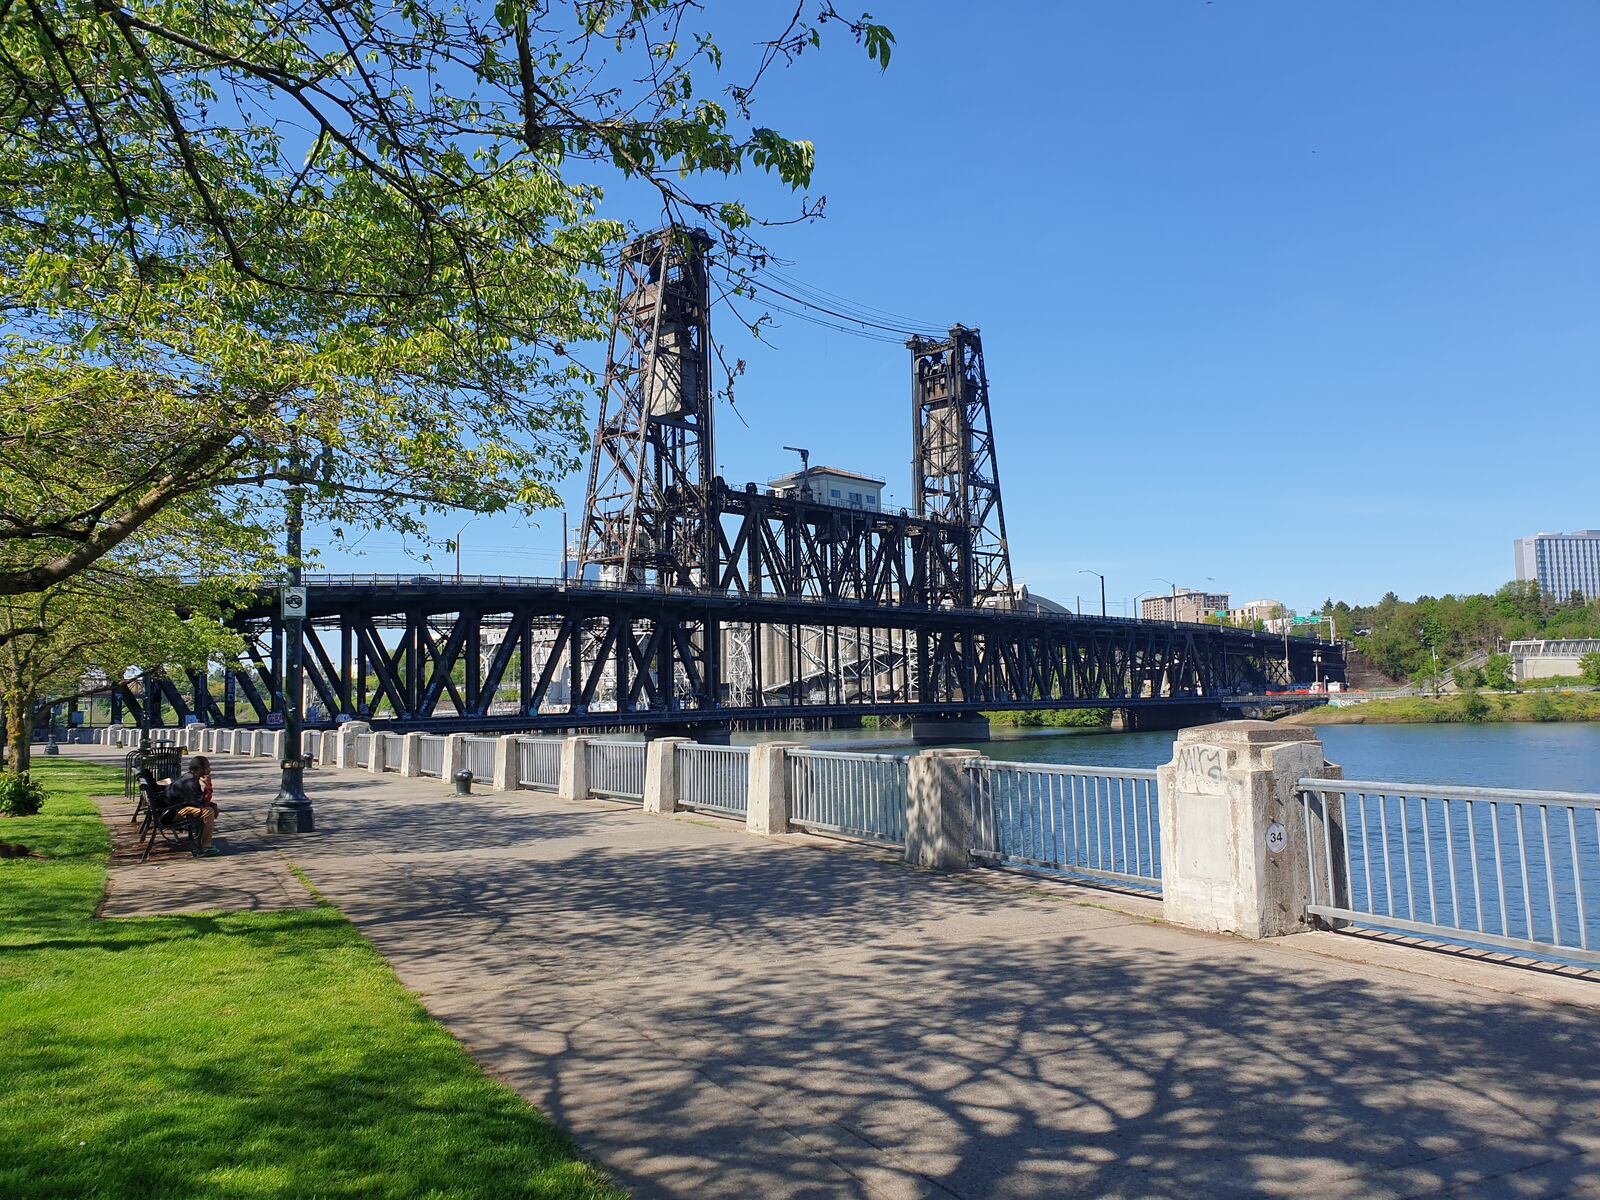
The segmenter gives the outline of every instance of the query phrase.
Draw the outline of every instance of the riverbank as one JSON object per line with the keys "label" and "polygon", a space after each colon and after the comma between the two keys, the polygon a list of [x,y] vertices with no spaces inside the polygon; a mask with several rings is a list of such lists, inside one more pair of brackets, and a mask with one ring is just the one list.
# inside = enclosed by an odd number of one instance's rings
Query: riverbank
{"label": "riverbank", "polygon": [[1543,692],[1534,695],[1470,693],[1439,698],[1413,697],[1371,701],[1345,707],[1319,707],[1283,719],[1282,723],[1300,725],[1501,723],[1600,722],[1600,692],[1549,693]]}

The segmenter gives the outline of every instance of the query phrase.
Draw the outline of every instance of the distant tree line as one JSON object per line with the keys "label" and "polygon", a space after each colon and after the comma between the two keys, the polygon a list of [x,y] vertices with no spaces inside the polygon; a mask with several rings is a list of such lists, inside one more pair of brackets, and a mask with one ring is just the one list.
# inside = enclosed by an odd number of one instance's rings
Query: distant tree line
{"label": "distant tree line", "polygon": [[1452,665],[1482,652],[1491,657],[1479,672],[1485,677],[1474,682],[1500,687],[1509,686],[1509,657],[1501,652],[1512,640],[1600,638],[1600,601],[1588,601],[1577,591],[1565,599],[1547,595],[1536,583],[1510,582],[1491,594],[1424,595],[1408,603],[1391,591],[1374,605],[1353,605],[1328,599],[1321,612],[1332,613],[1339,638],[1348,639],[1372,664],[1393,677],[1420,680],[1442,679]]}

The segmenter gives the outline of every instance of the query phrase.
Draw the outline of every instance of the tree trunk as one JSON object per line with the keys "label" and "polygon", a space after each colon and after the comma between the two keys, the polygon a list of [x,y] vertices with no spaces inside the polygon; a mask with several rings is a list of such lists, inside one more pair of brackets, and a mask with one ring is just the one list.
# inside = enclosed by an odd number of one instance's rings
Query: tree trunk
{"label": "tree trunk", "polygon": [[18,690],[11,690],[6,696],[6,729],[10,752],[9,769],[19,774],[27,774],[31,764],[32,698],[26,696]]}

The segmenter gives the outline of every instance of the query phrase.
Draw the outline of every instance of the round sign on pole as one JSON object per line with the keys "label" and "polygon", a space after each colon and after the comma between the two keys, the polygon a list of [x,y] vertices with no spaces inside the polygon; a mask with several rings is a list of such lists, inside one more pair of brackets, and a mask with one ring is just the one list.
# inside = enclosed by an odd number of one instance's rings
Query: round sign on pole
{"label": "round sign on pole", "polygon": [[1287,847],[1287,833],[1284,825],[1279,822],[1272,822],[1268,827],[1266,833],[1266,844],[1269,851],[1273,854],[1281,853]]}

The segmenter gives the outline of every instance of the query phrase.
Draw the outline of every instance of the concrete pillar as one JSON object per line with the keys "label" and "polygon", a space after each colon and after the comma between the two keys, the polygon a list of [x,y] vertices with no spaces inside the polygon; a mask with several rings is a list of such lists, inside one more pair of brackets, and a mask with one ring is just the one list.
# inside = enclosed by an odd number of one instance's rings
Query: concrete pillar
{"label": "concrete pillar", "polygon": [[516,790],[519,785],[520,764],[519,749],[520,739],[514,735],[503,735],[497,739],[494,763],[494,773],[492,783],[493,790],[500,791]]}
{"label": "concrete pillar", "polygon": [[949,748],[926,751],[908,761],[905,860],[915,866],[938,871],[958,871],[967,869],[971,863],[972,819],[966,764],[981,755],[970,749]]}
{"label": "concrete pillar", "polygon": [[464,742],[468,734],[456,733],[446,736],[443,752],[443,762],[441,777],[447,783],[451,782],[455,773],[466,766],[466,758]]}
{"label": "concrete pillar", "polygon": [[403,735],[399,767],[399,774],[405,778],[416,778],[420,776],[421,733],[414,732]]}
{"label": "concrete pillar", "polygon": [[677,796],[676,749],[678,745],[689,743],[691,739],[684,737],[660,737],[646,743],[645,779],[642,806],[645,812],[666,815],[677,810]]}
{"label": "concrete pillar", "polygon": [[805,745],[799,741],[757,743],[751,747],[747,793],[746,831],[763,837],[789,833],[790,802],[786,764],[787,750]]}
{"label": "concrete pillar", "polygon": [[[1325,762],[1322,746],[1312,729],[1257,721],[1237,721],[1185,729],[1177,737],[1172,761],[1158,771],[1164,919],[1181,926],[1254,938],[1279,936],[1311,928],[1304,911],[1311,895],[1305,818],[1296,796],[1295,781],[1301,777],[1341,778],[1341,770]],[[1315,845],[1322,845],[1321,830],[1313,830]]]}
{"label": "concrete pillar", "polygon": [[354,768],[357,764],[356,740],[359,734],[370,732],[370,726],[363,722],[348,722],[337,730],[338,736],[335,765],[340,768]]}
{"label": "concrete pillar", "polygon": [[338,734],[336,730],[323,730],[317,736],[316,754],[318,765],[329,766],[336,764],[337,754]]}
{"label": "concrete pillar", "polygon": [[387,739],[381,734],[375,733],[372,740],[367,770],[373,774],[383,774],[386,768]]}
{"label": "concrete pillar", "polygon": [[567,800],[586,800],[589,794],[587,748],[591,738],[587,736],[569,736],[564,740],[561,753],[559,780],[557,794],[559,798]]}

